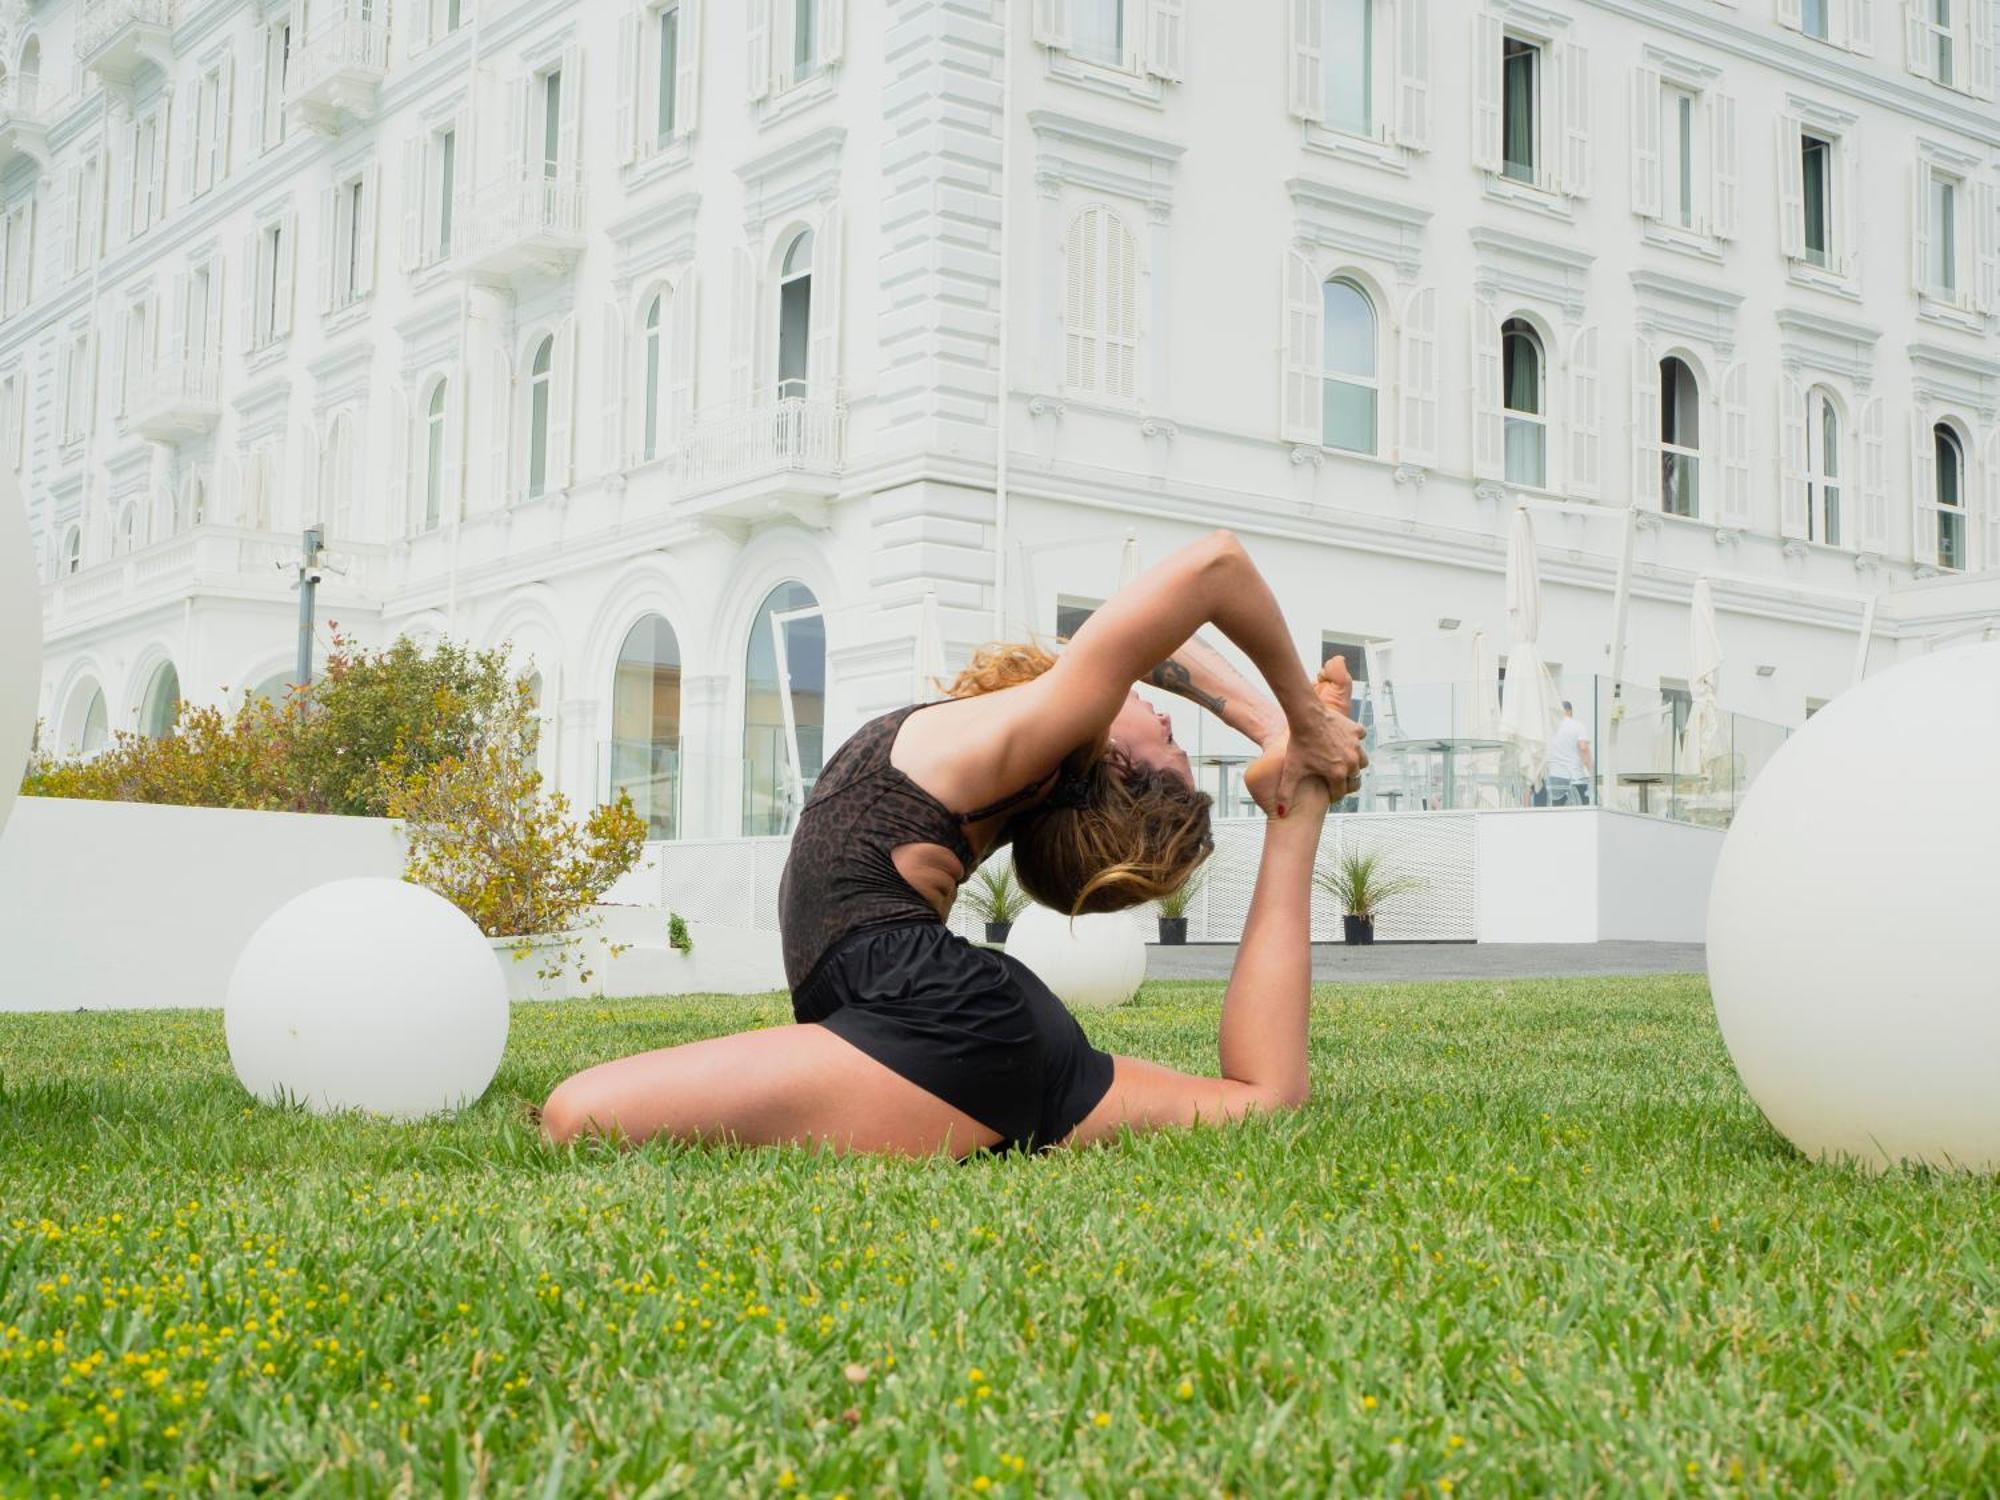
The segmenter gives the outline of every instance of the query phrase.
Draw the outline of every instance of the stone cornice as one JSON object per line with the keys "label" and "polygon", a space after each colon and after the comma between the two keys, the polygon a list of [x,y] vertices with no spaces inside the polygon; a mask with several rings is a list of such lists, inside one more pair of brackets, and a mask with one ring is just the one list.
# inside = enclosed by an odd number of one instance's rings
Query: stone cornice
{"label": "stone cornice", "polygon": [[1295,209],[1294,237],[1300,247],[1328,249],[1388,262],[1406,279],[1414,277],[1421,268],[1422,235],[1433,214],[1428,209],[1297,176],[1284,184]]}
{"label": "stone cornice", "polygon": [[1585,315],[1585,282],[1595,257],[1588,252],[1561,247],[1554,243],[1484,226],[1475,226],[1468,232],[1477,260],[1474,276],[1475,295],[1492,302],[1501,291],[1559,307],[1570,322]]}
{"label": "stone cornice", "polygon": [[736,170],[744,191],[744,225],[753,241],[773,219],[791,213],[825,206],[838,196],[846,128],[839,126],[828,126],[809,133],[739,165]]}
{"label": "stone cornice", "polygon": [[1045,196],[1055,196],[1065,184],[1107,193],[1143,204],[1156,222],[1165,222],[1172,213],[1175,169],[1186,147],[1178,143],[1048,110],[1032,110],[1027,117],[1036,139],[1035,181]]}

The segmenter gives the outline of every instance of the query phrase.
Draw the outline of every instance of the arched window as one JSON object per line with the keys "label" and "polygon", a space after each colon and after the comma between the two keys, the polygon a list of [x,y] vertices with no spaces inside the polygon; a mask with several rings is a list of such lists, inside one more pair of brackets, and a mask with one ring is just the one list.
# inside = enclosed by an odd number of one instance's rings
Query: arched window
{"label": "arched window", "polygon": [[527,495],[532,498],[544,495],[547,484],[552,390],[554,339],[552,335],[543,337],[532,355],[530,373]]}
{"label": "arched window", "polygon": [[608,750],[608,796],[613,799],[622,791],[630,796],[636,812],[647,822],[649,839],[669,839],[676,836],[680,774],[681,662],[677,639],[667,620],[651,613],[632,626],[621,647],[615,670],[612,700],[612,736]]}
{"label": "arched window", "polygon": [[1939,567],[1948,570],[1963,570],[1967,564],[1964,451],[1956,434],[1948,424],[1938,423],[1933,429],[1938,537],[1937,554]]}
{"label": "arched window", "polygon": [[1807,519],[1808,539],[1836,546],[1846,546],[1842,506],[1843,490],[1842,435],[1840,413],[1832,394],[1823,387],[1814,387],[1807,395],[1808,496]]}
{"label": "arched window", "polygon": [[1504,411],[1505,477],[1508,483],[1533,488],[1546,487],[1547,416],[1543,348],[1532,325],[1519,318],[1509,320],[1502,325],[1502,403]]}
{"label": "arched window", "polygon": [[1065,239],[1064,384],[1067,389],[1120,401],[1136,399],[1139,277],[1138,243],[1116,214],[1096,205],[1083,209],[1071,223]]}
{"label": "arched window", "polygon": [[548,726],[549,716],[545,710],[545,682],[542,672],[533,669],[526,678],[526,694],[530,711],[530,725],[533,735],[533,743],[524,759],[524,770],[541,775],[545,787],[551,776],[547,765],[549,742]]}
{"label": "arched window", "polygon": [[1323,412],[1323,442],[1327,447],[1368,454],[1377,452],[1378,392],[1377,320],[1371,300],[1355,282],[1336,277],[1323,285],[1323,337],[1324,349]]}
{"label": "arched window", "polygon": [[181,524],[183,529],[190,529],[202,525],[205,521],[207,500],[205,483],[199,471],[189,473],[183,482],[181,496]]}
{"label": "arched window", "polygon": [[63,543],[61,571],[66,574],[75,574],[80,571],[82,552],[81,529],[73,525],[65,535]]}
{"label": "arched window", "polygon": [[118,528],[118,551],[122,554],[128,554],[134,550],[137,543],[137,528],[138,506],[128,504],[121,513]]}
{"label": "arched window", "polygon": [[352,515],[352,428],[348,415],[343,412],[337,414],[329,428],[321,462],[320,519],[328,525],[330,535],[345,538],[350,534]]}
{"label": "arched window", "polygon": [[1699,385],[1693,372],[1684,360],[1670,355],[1660,362],[1662,469],[1661,504],[1666,513],[1688,517],[1700,516],[1700,474]]}
{"label": "arched window", "polygon": [[159,739],[169,737],[176,727],[180,705],[181,691],[177,670],[171,662],[165,662],[153,673],[140,713],[140,733],[148,738]]}
{"label": "arched window", "polygon": [[[772,835],[788,832],[822,765],[826,653],[824,622],[817,614],[789,622],[785,627],[785,681],[780,681],[774,616],[816,608],[818,601],[803,583],[787,582],[776,587],[757,610],[750,635],[745,668],[743,834]],[[791,735],[796,734],[799,786],[792,787]],[[791,710],[790,729],[784,712],[787,685]]]}
{"label": "arched window", "polygon": [[108,738],[108,718],[103,691],[94,683],[89,683],[73,697],[69,732],[64,736],[68,752],[91,756],[102,750]]}
{"label": "arched window", "polygon": [[425,418],[423,530],[428,531],[436,529],[440,523],[445,485],[447,381],[440,379],[433,387]]}
{"label": "arched window", "polygon": [[290,670],[282,670],[264,678],[249,692],[252,698],[274,705],[283,705],[289,696],[293,685]]}
{"label": "arched window", "polygon": [[811,321],[813,234],[803,230],[788,248],[781,264],[779,311],[778,394],[781,398],[804,398],[808,393]]}
{"label": "arched window", "polygon": [[644,375],[643,456],[646,461],[657,459],[660,447],[660,417],[663,375],[662,370],[664,294],[656,294],[647,305],[643,327]]}
{"label": "arched window", "polygon": [[260,448],[249,454],[244,461],[243,478],[243,524],[249,529],[263,529],[267,524],[268,467],[269,461],[266,450]]}
{"label": "arched window", "polygon": [[38,37],[31,36],[27,40],[22,50],[16,83],[18,101],[21,108],[32,110],[37,106],[41,49]]}

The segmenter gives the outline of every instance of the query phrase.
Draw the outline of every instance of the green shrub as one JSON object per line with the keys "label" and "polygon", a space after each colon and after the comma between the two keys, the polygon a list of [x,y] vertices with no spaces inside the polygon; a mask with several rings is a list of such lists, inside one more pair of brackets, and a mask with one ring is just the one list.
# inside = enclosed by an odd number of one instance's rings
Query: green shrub
{"label": "green shrub", "polygon": [[669,912],[668,939],[671,948],[684,954],[691,954],[695,946],[687,923],[677,912]]}

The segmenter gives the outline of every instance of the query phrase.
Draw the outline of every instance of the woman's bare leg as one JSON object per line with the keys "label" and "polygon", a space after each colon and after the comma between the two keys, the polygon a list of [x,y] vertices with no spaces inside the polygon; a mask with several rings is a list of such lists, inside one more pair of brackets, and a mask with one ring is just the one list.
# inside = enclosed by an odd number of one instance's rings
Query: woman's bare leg
{"label": "woman's bare leg", "polygon": [[690,1140],[733,1140],[743,1144],[822,1143],[841,1151],[927,1156],[942,1151],[958,1156],[999,1143],[999,1135],[816,1024],[799,1024],[705,1040],[610,1061],[582,1071],[557,1086],[541,1112],[542,1133],[558,1144],[592,1133],[635,1143],[663,1134]]}
{"label": "woman's bare leg", "polygon": [[1322,783],[1310,781],[1301,785],[1298,803],[1285,818],[1267,821],[1259,871],[1241,943],[1224,1000],[1219,1042],[1221,1078],[1193,1076],[1141,1059],[1116,1056],[1113,1087],[1068,1139],[1082,1145],[1115,1136],[1123,1126],[1139,1129],[1236,1118],[1251,1111],[1301,1108],[1309,1094],[1306,1046],[1311,979],[1310,906],[1312,873],[1329,798]]}

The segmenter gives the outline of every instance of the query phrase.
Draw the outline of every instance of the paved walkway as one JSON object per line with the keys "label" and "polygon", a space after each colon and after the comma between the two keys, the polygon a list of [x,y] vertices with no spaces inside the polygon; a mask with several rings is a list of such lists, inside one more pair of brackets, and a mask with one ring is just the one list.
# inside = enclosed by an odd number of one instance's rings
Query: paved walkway
{"label": "paved walkway", "polygon": [[[1495,978],[1535,978],[1707,972],[1703,945],[1639,942],[1606,942],[1594,944],[1380,944],[1351,947],[1341,944],[1315,944],[1313,951],[1313,975],[1317,981],[1413,981]],[[1235,944],[1190,944],[1177,947],[1154,945],[1148,947],[1148,978],[1227,978],[1236,953]]]}

